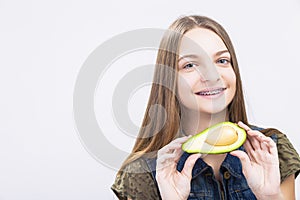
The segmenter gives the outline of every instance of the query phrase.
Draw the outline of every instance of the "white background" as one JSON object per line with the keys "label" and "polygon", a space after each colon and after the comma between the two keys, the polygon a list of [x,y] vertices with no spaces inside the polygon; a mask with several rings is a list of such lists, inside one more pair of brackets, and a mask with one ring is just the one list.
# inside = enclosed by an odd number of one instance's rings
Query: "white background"
{"label": "white background", "polygon": [[[106,40],[125,31],[141,28],[167,28],[171,22],[181,15],[200,14],[214,18],[222,24],[231,36],[237,52],[246,95],[246,101],[251,123],[265,127],[275,127],[286,133],[296,149],[300,153],[299,118],[300,108],[299,85],[300,7],[299,0],[232,1],[203,1],[199,0],[183,1],[176,0],[170,1],[153,0],[149,1],[80,1],[76,0],[28,1],[0,0],[0,90],[1,94],[0,105],[0,200],[77,200],[116,199],[110,189],[116,173],[115,169],[104,166],[93,158],[82,145],[73,120],[72,96],[76,79],[82,64],[93,50]],[[130,55],[121,62],[116,62],[112,71],[104,77],[103,84],[105,91],[112,91],[115,84],[132,66],[153,63],[155,53],[144,51],[138,56]],[[136,125],[140,123],[147,98],[149,87],[145,87],[133,94],[128,107],[129,114]],[[121,133],[112,120],[107,125],[112,131],[106,133],[112,144],[129,152],[135,140],[125,135],[117,137],[112,136]],[[103,112],[99,104],[95,106],[97,115],[102,115],[111,120],[111,112]],[[300,198],[300,177],[296,182],[297,197]],[[123,69],[122,73],[117,73],[118,67]],[[97,94],[95,99],[100,99]]]}

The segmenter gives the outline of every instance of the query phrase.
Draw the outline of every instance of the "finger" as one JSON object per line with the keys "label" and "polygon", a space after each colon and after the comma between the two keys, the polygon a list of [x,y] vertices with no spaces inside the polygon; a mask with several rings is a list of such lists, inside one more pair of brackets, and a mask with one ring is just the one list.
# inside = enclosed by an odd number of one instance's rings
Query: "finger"
{"label": "finger", "polygon": [[171,153],[175,150],[181,148],[182,145],[177,143],[173,143],[173,144],[170,143],[168,144],[162,148],[158,151],[158,156],[161,155],[168,153]]}
{"label": "finger", "polygon": [[263,141],[259,144],[261,145],[261,149],[265,152],[269,152],[270,154],[269,149],[269,148],[266,142]]}
{"label": "finger", "polygon": [[189,136],[185,136],[177,138],[170,142],[169,144],[182,144],[192,136],[190,134]]}
{"label": "finger", "polygon": [[249,156],[244,152],[240,150],[236,150],[231,152],[230,153],[230,154],[239,158],[240,159],[245,177],[247,177],[249,173],[251,170],[251,162]]}
{"label": "finger", "polygon": [[[254,148],[255,149],[259,147],[256,142],[251,138],[257,138],[255,139],[259,141],[260,142],[261,142],[268,138],[268,137],[264,135],[264,134],[259,131],[255,130],[253,130],[246,125],[242,122],[239,122],[238,125],[243,128],[247,131],[247,136],[249,137],[253,144]],[[259,145],[261,145],[260,143]]]}
{"label": "finger", "polygon": [[242,122],[240,122],[242,121],[238,122],[238,125],[242,128],[246,130],[247,134],[247,135],[252,137],[261,136],[261,135],[263,136],[265,135],[260,132],[261,131],[253,130],[248,126]]}
{"label": "finger", "polygon": [[157,158],[157,164],[162,164],[166,162],[167,161],[173,161],[174,163],[176,156],[177,158],[177,155],[173,153],[169,153],[171,154],[166,154],[162,155]]}
{"label": "finger", "polygon": [[252,146],[254,151],[262,150],[261,149],[260,142],[257,138],[258,137],[253,137],[249,136],[251,137],[247,137],[248,141],[251,143],[251,147]]}
{"label": "finger", "polygon": [[194,166],[196,161],[200,158],[201,154],[193,154],[189,156],[186,161],[184,165],[184,167],[182,171],[180,172],[184,175],[190,180],[191,180],[192,176],[192,170]]}
{"label": "finger", "polygon": [[181,144],[185,142],[185,141],[191,137],[191,135],[187,135],[189,136],[185,136],[177,138],[176,139],[171,142],[173,143],[181,143]]}
{"label": "finger", "polygon": [[256,134],[255,136],[256,140],[260,142],[261,149],[266,150],[266,149],[270,152],[268,153],[277,154],[277,148],[276,144],[271,138],[266,136],[262,133],[258,131],[256,132],[259,132],[254,134]]}
{"label": "finger", "polygon": [[[257,138],[257,140],[259,140],[261,142],[265,142],[270,143],[268,142],[274,141],[269,137],[266,136],[262,133],[260,132],[255,135],[253,136]],[[272,145],[271,142],[270,145]]]}
{"label": "finger", "polygon": [[173,153],[177,156],[173,159],[176,159],[174,161],[177,163],[182,155],[183,154],[183,150],[180,148],[175,150],[174,151]]}
{"label": "finger", "polygon": [[177,163],[180,158],[182,154],[182,150],[180,149],[176,149],[171,153],[158,154],[157,159],[157,163],[158,161],[160,162],[164,162],[164,160],[171,159],[175,162]]}
{"label": "finger", "polygon": [[255,130],[251,130],[251,129],[247,131],[247,135],[251,137],[262,137],[265,135],[263,134],[259,131]]}
{"label": "finger", "polygon": [[249,152],[254,150],[254,149],[249,141],[249,138],[247,138],[243,145],[246,151]]}
{"label": "finger", "polygon": [[178,138],[172,141],[168,144],[162,148],[158,151],[158,154],[162,154],[167,153],[176,149],[180,149],[179,148],[181,149],[182,144],[190,137],[188,136],[183,136],[185,137]]}
{"label": "finger", "polygon": [[174,154],[166,154],[164,155],[163,155],[157,158],[157,161],[156,170],[160,170],[166,168],[166,167],[170,167],[172,168],[176,167],[177,163],[175,160],[176,155]]}
{"label": "finger", "polygon": [[242,122],[240,120],[238,123],[239,126],[247,131],[252,130],[248,127],[250,126],[248,126]]}
{"label": "finger", "polygon": [[255,153],[253,148],[250,142],[249,141],[248,137],[243,145],[251,161],[256,161]]}
{"label": "finger", "polygon": [[254,138],[252,137],[257,135],[260,133],[257,131],[253,130],[248,126],[242,122],[240,121],[239,120],[238,124],[241,128],[245,129],[247,133],[247,137],[249,140],[254,150],[260,150],[261,148],[260,143]]}
{"label": "finger", "polygon": [[260,138],[260,139],[265,146],[268,150],[270,154],[277,155],[278,151],[277,153],[277,148],[276,143],[269,137],[265,137],[267,138]]}

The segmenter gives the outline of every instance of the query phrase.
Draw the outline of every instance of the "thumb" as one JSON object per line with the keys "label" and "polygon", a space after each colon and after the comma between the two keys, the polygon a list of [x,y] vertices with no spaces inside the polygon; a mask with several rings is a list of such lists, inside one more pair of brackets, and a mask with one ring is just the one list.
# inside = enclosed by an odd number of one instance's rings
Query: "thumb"
{"label": "thumb", "polygon": [[235,151],[230,152],[230,154],[239,158],[241,162],[244,174],[245,176],[247,173],[247,171],[251,170],[251,162],[249,156],[243,151],[239,150],[235,150]]}
{"label": "thumb", "polygon": [[200,158],[201,154],[192,154],[194,155],[190,155],[187,159],[184,165],[184,167],[181,173],[183,174],[191,180],[192,176],[192,170],[196,161]]}

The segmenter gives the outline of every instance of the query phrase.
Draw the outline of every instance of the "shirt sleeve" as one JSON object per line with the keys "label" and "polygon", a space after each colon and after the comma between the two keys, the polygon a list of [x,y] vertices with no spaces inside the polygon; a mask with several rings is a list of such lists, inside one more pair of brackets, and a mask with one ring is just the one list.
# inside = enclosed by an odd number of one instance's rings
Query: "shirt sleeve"
{"label": "shirt sleeve", "polygon": [[153,179],[149,169],[145,169],[146,165],[144,160],[140,159],[133,162],[128,165],[122,170],[117,174],[114,184],[111,187],[112,190],[120,200],[127,200],[127,198],[134,200],[137,199],[160,199],[158,189]]}
{"label": "shirt sleeve", "polygon": [[297,177],[300,171],[300,160],[299,155],[294,147],[285,134],[282,133],[278,131],[277,136],[278,140],[277,144],[279,160],[280,164],[281,179],[281,183],[282,182],[288,177],[293,174],[295,174],[295,178]]}

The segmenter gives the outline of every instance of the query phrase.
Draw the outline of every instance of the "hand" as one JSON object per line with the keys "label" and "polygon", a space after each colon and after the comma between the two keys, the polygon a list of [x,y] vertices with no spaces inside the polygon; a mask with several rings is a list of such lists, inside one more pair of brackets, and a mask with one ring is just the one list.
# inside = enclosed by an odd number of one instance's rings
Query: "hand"
{"label": "hand", "polygon": [[270,137],[267,137],[259,131],[251,130],[248,126],[241,122],[239,122],[238,125],[247,131],[247,139],[244,144],[244,147],[247,153],[242,151],[238,150],[231,152],[231,154],[238,157],[241,161],[243,169],[243,173],[246,179],[249,186],[258,199],[272,199],[274,200],[280,198],[281,194],[280,189],[280,177],[279,162],[276,144]]}
{"label": "hand", "polygon": [[181,137],[183,138],[178,138],[174,140],[159,150],[157,155],[156,178],[162,199],[167,200],[171,199],[174,200],[185,200],[188,198],[190,191],[190,184],[192,176],[192,170],[194,165],[196,161],[200,156],[199,154],[194,154],[189,156],[185,163],[183,170],[181,172],[177,171],[176,167],[182,153],[181,146],[189,137]]}

